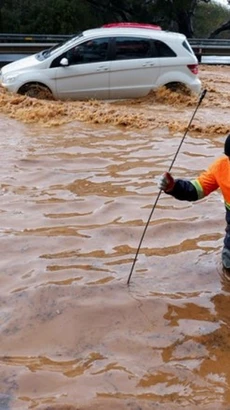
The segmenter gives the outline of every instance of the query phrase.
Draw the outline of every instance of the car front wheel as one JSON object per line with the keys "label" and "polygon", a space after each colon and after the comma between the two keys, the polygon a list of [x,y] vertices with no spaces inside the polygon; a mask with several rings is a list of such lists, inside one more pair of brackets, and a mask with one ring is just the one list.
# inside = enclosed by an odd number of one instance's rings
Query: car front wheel
{"label": "car front wheel", "polygon": [[28,84],[24,84],[18,91],[19,94],[28,96],[33,98],[42,99],[53,99],[53,96],[51,90],[46,86],[42,84],[38,83],[26,83]]}

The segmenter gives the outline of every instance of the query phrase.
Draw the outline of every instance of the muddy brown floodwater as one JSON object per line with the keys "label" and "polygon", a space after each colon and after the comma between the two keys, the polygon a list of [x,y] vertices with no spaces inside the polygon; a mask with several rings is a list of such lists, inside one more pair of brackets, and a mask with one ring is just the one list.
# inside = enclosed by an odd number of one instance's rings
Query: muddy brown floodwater
{"label": "muddy brown floodwater", "polygon": [[[158,192],[157,183],[159,176],[169,167],[197,103],[197,97],[163,90],[139,100],[107,102],[61,102],[35,99],[6,93],[0,89],[0,151],[0,244],[0,410],[133,410],[230,409],[230,285],[222,279],[220,258],[225,226],[225,210],[220,192],[216,192],[197,203],[180,202],[162,193],[148,228],[129,286],[127,280],[140,238]],[[198,111],[173,167],[173,175],[181,177],[195,177],[223,152],[223,143],[230,128],[230,68],[222,66],[200,66],[200,76],[207,93]]]}

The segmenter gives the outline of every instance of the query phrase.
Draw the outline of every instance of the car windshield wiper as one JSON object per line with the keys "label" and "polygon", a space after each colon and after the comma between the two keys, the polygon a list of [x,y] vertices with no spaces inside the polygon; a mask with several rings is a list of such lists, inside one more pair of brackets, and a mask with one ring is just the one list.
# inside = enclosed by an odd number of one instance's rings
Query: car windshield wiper
{"label": "car windshield wiper", "polygon": [[77,35],[74,35],[69,39],[67,41],[65,40],[54,45],[49,48],[44,50],[39,53],[38,57],[48,58],[53,51],[59,48],[63,47],[63,45],[71,44],[73,42],[78,38],[83,36],[83,34],[81,33],[76,36]]}
{"label": "car windshield wiper", "polygon": [[65,43],[63,42],[61,43],[59,43],[45,50],[44,50],[41,52],[43,57],[45,58],[49,56],[52,51],[61,46]]}

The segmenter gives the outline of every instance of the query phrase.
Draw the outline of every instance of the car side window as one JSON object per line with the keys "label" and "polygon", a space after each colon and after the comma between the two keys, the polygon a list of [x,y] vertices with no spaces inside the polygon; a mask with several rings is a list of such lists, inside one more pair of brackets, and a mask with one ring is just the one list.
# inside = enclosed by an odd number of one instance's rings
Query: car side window
{"label": "car side window", "polygon": [[81,64],[98,62],[107,60],[109,39],[107,38],[99,38],[97,39],[89,40],[73,48],[67,53],[67,57],[70,65],[75,64]]}
{"label": "car side window", "polygon": [[157,40],[153,40],[154,45],[158,53],[158,56],[161,57],[176,57],[176,54],[168,45],[161,41]]}
{"label": "car side window", "polygon": [[62,58],[67,58],[70,66],[72,65],[90,63],[105,61],[108,59],[109,38],[99,38],[97,39],[89,40],[76,46],[71,48],[60,56],[53,60],[50,67],[56,67],[60,66],[60,62]]}
{"label": "car side window", "polygon": [[150,39],[145,38],[131,37],[117,37],[116,39],[115,54],[115,59],[117,60],[134,59],[140,59],[148,57],[151,57],[152,52],[151,51],[151,43]]}

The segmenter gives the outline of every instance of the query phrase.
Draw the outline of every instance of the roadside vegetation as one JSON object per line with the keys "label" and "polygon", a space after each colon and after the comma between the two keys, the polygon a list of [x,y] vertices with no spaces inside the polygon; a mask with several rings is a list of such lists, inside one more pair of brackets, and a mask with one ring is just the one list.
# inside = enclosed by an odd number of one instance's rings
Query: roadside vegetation
{"label": "roadside vegetation", "polygon": [[1,0],[0,7],[0,33],[37,34],[73,34],[85,29],[97,27],[105,23],[119,21],[133,21],[146,23],[159,24],[163,29],[177,31],[183,33],[189,38],[207,38],[211,37],[226,38],[230,38],[230,0],[224,5],[213,0],[118,0],[76,0]]}

